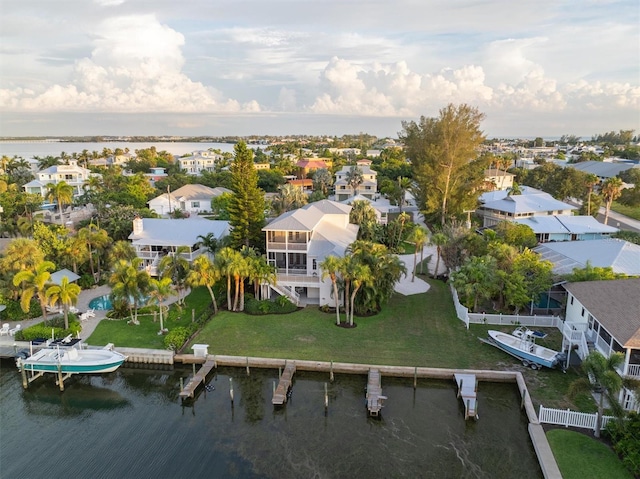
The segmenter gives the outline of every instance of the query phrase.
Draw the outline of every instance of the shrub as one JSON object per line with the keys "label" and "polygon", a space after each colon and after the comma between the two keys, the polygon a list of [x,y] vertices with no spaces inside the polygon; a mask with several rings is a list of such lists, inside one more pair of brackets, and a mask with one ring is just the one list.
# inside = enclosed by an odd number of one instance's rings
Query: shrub
{"label": "shrub", "polygon": [[41,338],[49,338],[53,335],[54,338],[60,338],[68,336],[70,334],[76,336],[81,330],[81,326],[75,315],[69,313],[69,329],[64,328],[64,316],[56,316],[45,322],[39,323],[16,333],[16,340],[29,341]]}
{"label": "shrub", "polygon": [[189,338],[191,334],[190,328],[184,327],[177,327],[172,330],[165,336],[164,340],[164,344],[167,349],[174,351],[178,351],[184,344]]}
{"label": "shrub", "polygon": [[640,477],[640,415],[635,412],[630,412],[628,418],[622,421],[611,421],[607,424],[606,431],[610,437],[613,444],[613,449],[620,457],[626,468],[636,477]]}
{"label": "shrub", "polygon": [[92,288],[95,284],[92,275],[86,273],[81,275],[81,276],[77,281],[77,283],[83,290]]}
{"label": "shrub", "polygon": [[265,300],[258,301],[253,298],[247,298],[245,302],[245,308],[244,312],[251,315],[282,314],[290,313],[296,311],[297,309],[296,305],[283,296],[279,296],[276,300],[277,301]]}

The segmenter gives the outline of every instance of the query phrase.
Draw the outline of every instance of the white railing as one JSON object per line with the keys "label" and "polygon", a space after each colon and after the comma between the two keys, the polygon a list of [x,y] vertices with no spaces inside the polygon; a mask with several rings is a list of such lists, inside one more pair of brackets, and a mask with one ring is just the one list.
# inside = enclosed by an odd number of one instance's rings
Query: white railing
{"label": "white railing", "polygon": [[[561,425],[567,427],[574,427],[586,429],[595,430],[597,421],[597,413],[583,413],[569,410],[569,409],[564,410],[548,408],[540,405],[538,416],[539,422],[542,423]],[[602,421],[601,430],[604,429],[608,422],[615,419],[614,416],[603,416]]]}
{"label": "white railing", "polygon": [[283,274],[278,273],[277,277],[278,283],[319,283],[320,281],[319,276],[310,276],[297,274],[293,275],[289,275]]}
{"label": "white railing", "polygon": [[268,250],[285,250],[306,251],[309,244],[305,243],[288,242],[288,243],[283,242],[279,242],[269,241],[267,245]]}
{"label": "white railing", "polygon": [[294,288],[287,286],[279,284],[271,284],[270,287],[280,294],[287,297],[297,306],[300,304],[300,295],[296,292]]}
{"label": "white railing", "polygon": [[628,366],[627,375],[636,378],[640,379],[640,364],[629,364]]}
{"label": "white railing", "polygon": [[469,317],[468,308],[467,308],[459,302],[457,291],[450,283],[450,288],[452,295],[454,305],[458,319],[459,319],[465,323],[467,329],[469,329]]}
{"label": "white railing", "polygon": [[475,324],[508,325],[519,325],[537,327],[558,327],[561,322],[560,318],[557,316],[548,316],[544,315],[540,316],[536,315],[532,316],[495,314],[477,313],[468,313],[469,322]]}

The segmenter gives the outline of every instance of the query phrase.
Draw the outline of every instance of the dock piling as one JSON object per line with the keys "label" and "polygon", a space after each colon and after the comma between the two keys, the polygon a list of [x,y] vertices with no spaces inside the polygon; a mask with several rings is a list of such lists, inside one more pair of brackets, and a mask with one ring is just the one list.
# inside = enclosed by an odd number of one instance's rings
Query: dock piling
{"label": "dock piling", "polygon": [[331,361],[330,370],[330,381],[333,382],[334,380],[333,363],[333,361]]}
{"label": "dock piling", "polygon": [[328,408],[328,391],[327,384],[325,381],[324,386],[324,404],[325,412]]}
{"label": "dock piling", "polygon": [[414,391],[417,387],[417,365],[414,369],[414,378],[413,385]]}
{"label": "dock piling", "polygon": [[229,380],[230,386],[230,394],[231,404],[233,407],[234,399],[234,393],[233,384],[233,380],[230,376]]}
{"label": "dock piling", "polygon": [[248,377],[250,374],[249,359],[250,358],[246,357],[246,371]]}

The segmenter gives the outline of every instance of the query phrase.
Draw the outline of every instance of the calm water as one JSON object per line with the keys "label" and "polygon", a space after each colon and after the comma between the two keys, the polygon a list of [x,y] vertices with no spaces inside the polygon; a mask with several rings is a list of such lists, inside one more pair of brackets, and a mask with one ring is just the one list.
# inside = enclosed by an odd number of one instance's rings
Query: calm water
{"label": "calm water", "polygon": [[[383,391],[389,398],[381,419],[368,419],[364,405],[365,376],[337,375],[335,383],[329,385],[330,406],[326,416],[323,405],[326,374],[296,372],[292,397],[286,407],[275,411],[269,400],[277,371],[252,369],[249,378],[243,369],[220,368],[210,382],[216,389],[202,392],[192,406],[183,406],[178,398],[179,380],[190,373],[190,368],[165,371],[122,368],[115,373],[93,377],[77,377],[67,381],[65,392],[59,392],[51,376],[37,380],[24,392],[19,377],[11,362],[3,362],[0,377],[0,477],[6,478],[265,478],[542,478],[527,432],[526,421],[520,410],[516,385],[481,383],[479,389],[479,422],[464,421],[461,402],[457,401],[453,382],[421,381],[414,392],[411,379],[382,378]],[[229,377],[233,378],[235,402],[232,408],[229,396]]]}
{"label": "calm water", "polygon": [[[50,155],[58,155],[62,152],[69,154],[80,153],[84,150],[102,152],[105,147],[112,150],[129,148],[130,152],[155,146],[158,151],[166,151],[175,155],[189,154],[195,151],[206,150],[210,148],[217,149],[223,152],[233,152],[234,144],[226,143],[182,142],[161,142],[149,143],[127,142],[103,142],[99,143],[79,142],[0,142],[0,155],[5,155],[11,158],[17,156],[28,160],[34,156],[43,157]],[[249,145],[253,148],[258,148],[258,146]],[[265,149],[264,145],[259,148]]]}

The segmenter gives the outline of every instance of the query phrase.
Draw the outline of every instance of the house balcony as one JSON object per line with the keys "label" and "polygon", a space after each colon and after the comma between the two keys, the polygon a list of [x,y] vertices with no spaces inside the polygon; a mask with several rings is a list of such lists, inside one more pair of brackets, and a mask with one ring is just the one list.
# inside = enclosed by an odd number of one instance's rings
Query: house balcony
{"label": "house balcony", "polygon": [[294,271],[290,269],[289,274],[281,273],[282,270],[278,269],[277,280],[278,283],[287,284],[293,283],[298,284],[316,284],[320,283],[320,276],[306,276],[306,269],[304,274],[290,274],[294,272]]}
{"label": "house balcony", "polygon": [[271,251],[275,250],[294,251],[306,251],[309,243],[303,242],[291,242],[293,241],[285,242],[279,242],[267,241],[267,249]]}
{"label": "house balcony", "polygon": [[627,370],[627,376],[637,380],[640,380],[640,364],[629,364]]}

